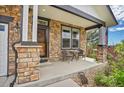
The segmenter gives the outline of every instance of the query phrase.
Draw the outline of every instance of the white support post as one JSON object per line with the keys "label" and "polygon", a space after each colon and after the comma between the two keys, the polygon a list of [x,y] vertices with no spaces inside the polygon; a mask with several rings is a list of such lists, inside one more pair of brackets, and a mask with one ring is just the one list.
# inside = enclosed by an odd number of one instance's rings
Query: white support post
{"label": "white support post", "polygon": [[23,5],[23,14],[22,19],[23,17],[22,24],[22,41],[28,41],[28,15],[29,9],[29,5]]}
{"label": "white support post", "polygon": [[37,25],[38,13],[38,5],[33,5],[33,20],[32,33],[32,40],[33,42],[37,42]]}

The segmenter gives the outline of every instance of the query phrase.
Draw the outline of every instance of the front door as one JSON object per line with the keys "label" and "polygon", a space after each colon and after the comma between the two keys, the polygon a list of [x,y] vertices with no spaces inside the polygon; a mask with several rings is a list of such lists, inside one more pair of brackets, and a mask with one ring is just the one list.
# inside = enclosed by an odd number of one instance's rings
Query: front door
{"label": "front door", "polygon": [[38,26],[38,44],[43,47],[40,48],[40,51],[41,63],[44,62],[46,62],[49,54],[48,53],[48,46],[49,42],[48,35],[48,29],[39,25]]}
{"label": "front door", "polygon": [[8,45],[8,24],[0,23],[0,76],[6,76],[7,74],[7,65],[8,61],[7,63],[8,59],[7,56],[8,58],[8,53],[7,49]]}

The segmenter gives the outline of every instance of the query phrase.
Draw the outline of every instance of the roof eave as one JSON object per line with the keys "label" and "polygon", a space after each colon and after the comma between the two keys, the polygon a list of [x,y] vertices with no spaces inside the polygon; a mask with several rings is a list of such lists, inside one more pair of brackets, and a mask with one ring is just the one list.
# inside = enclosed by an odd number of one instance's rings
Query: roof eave
{"label": "roof eave", "polygon": [[107,6],[107,8],[111,14],[115,22],[115,25],[118,25],[118,22],[113,13],[109,5],[105,5]]}

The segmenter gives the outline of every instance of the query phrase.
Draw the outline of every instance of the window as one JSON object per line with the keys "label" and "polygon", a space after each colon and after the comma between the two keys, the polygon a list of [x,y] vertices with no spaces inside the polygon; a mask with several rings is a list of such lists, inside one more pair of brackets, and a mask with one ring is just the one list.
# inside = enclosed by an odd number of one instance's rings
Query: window
{"label": "window", "polygon": [[0,25],[0,31],[5,31],[5,26],[4,25]]}
{"label": "window", "polygon": [[64,48],[68,49],[66,48],[71,48],[71,29],[72,28],[68,27],[63,26],[62,29],[62,46],[63,50]]}
{"label": "window", "polygon": [[72,28],[72,48],[78,48],[79,46],[79,29]]}
{"label": "window", "polygon": [[75,49],[79,48],[79,29],[69,27],[63,26],[62,27],[62,48],[65,49]]}
{"label": "window", "polygon": [[46,26],[48,26],[48,21],[42,19],[38,19],[38,24]]}

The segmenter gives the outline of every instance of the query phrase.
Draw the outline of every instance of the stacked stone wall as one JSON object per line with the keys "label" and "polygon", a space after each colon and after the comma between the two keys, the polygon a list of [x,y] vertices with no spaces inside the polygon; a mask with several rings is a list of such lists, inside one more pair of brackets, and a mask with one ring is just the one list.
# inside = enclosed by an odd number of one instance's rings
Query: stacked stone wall
{"label": "stacked stone wall", "polygon": [[[21,6],[15,5],[1,5],[0,8],[0,15],[5,16],[9,16],[14,18],[14,20],[7,25],[9,25],[8,34],[8,59],[9,57],[8,62],[8,64],[9,68],[8,66],[9,75],[11,75],[15,73],[15,54],[12,48],[13,43],[14,43],[20,40],[20,28],[18,28],[18,30],[14,27],[17,27],[17,22],[19,27],[20,27],[21,12]],[[32,25],[32,12],[30,9],[29,14],[29,24],[28,28],[29,26],[29,33],[28,31],[29,36],[28,34],[29,37],[28,38],[30,42],[32,38],[32,33],[31,29]]]}
{"label": "stacked stone wall", "polygon": [[54,20],[51,20],[50,23],[50,30],[49,39],[50,37],[49,42],[49,55],[50,59],[55,61],[61,59],[61,53],[62,47],[61,46],[62,42],[61,38],[62,40],[61,36],[62,34],[61,30],[61,26],[64,25],[77,28],[80,29],[80,43],[79,41],[80,45],[80,48],[84,50],[85,54],[86,52],[86,32],[84,28],[82,27],[76,26],[72,24],[62,22]]}
{"label": "stacked stone wall", "polygon": [[19,46],[17,46],[16,49],[18,53],[18,57],[17,62],[18,63],[17,68],[17,83],[21,84],[22,83],[30,82],[32,81],[39,80],[39,70],[38,68],[40,60],[39,54],[40,54],[39,48],[41,48],[37,46],[31,47],[29,45],[29,47],[21,45]]}
{"label": "stacked stone wall", "polygon": [[106,46],[98,45],[97,48],[97,61],[100,62],[104,62],[102,63],[107,62],[107,47]]}
{"label": "stacked stone wall", "polygon": [[9,50],[8,55],[9,61],[8,59],[9,63],[8,61],[8,67],[9,65],[8,69],[9,73],[8,71],[9,75],[16,73],[15,72],[15,54],[12,48],[13,43],[19,41],[20,37],[19,30],[20,32],[20,29],[17,31],[16,32],[14,27],[16,26],[16,23],[20,22],[20,18],[21,14],[20,15],[21,7],[22,6],[18,6],[14,5],[13,6],[9,5],[1,5],[0,8],[0,15],[5,16],[10,16],[14,18],[14,20],[7,25],[9,25],[8,34],[8,52]]}

